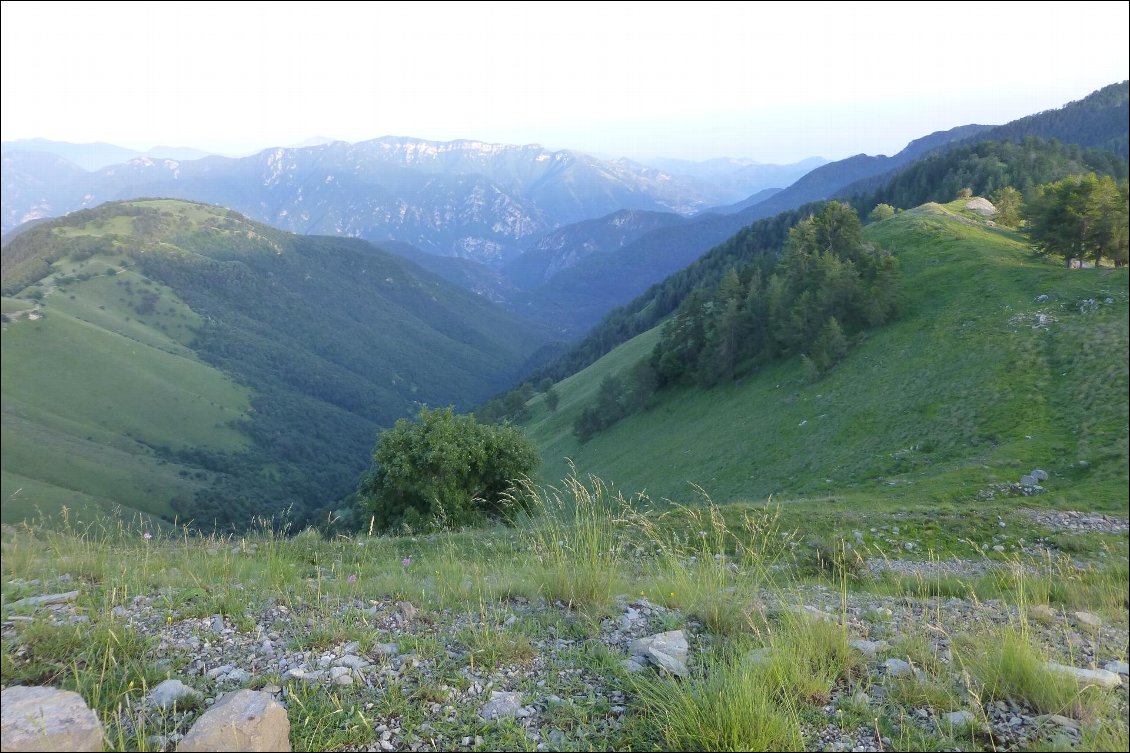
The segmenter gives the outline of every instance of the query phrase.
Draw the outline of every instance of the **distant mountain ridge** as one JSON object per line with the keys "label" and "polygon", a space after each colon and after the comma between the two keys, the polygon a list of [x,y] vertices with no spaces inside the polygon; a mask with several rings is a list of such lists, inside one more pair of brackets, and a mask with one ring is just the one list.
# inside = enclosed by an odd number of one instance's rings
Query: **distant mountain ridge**
{"label": "distant mountain ridge", "polygon": [[624,159],[602,160],[571,150],[551,151],[537,145],[508,145],[469,140],[442,142],[391,136],[353,144],[339,141],[312,146],[270,149],[240,159],[212,156],[196,160],[137,158],[90,173],[74,172],[15,147],[4,152],[3,232],[26,221],[59,214],[107,201],[148,196],[169,196],[228,206],[252,218],[292,232],[360,237],[372,241],[396,240],[428,252],[499,265],[523,251],[533,239],[558,228],[625,209],[688,215],[737,196],[698,178],[681,177]]}
{"label": "distant mountain ridge", "polygon": [[189,147],[158,146],[142,151],[102,142],[80,144],[40,138],[11,140],[0,143],[0,151],[5,152],[11,151],[42,152],[60,157],[87,171],[94,171],[141,157],[157,159],[191,160],[211,156],[211,152]]}

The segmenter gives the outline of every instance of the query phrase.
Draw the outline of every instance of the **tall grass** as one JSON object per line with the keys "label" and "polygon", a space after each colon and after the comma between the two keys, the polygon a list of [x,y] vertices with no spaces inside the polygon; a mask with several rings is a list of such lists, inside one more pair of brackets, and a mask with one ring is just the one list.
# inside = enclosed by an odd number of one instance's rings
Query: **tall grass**
{"label": "tall grass", "polygon": [[633,511],[628,520],[640,539],[653,548],[651,575],[663,599],[699,618],[713,634],[728,635],[759,631],[764,624],[765,615],[759,596],[760,589],[769,583],[773,572],[790,550],[790,534],[781,535],[776,510],[743,511],[735,531],[729,526],[721,509],[703,492],[704,504],[697,507],[678,505],[672,510],[656,516]]}
{"label": "tall grass", "polygon": [[656,737],[661,749],[673,750],[744,751],[774,751],[803,750],[801,723],[796,702],[774,692],[774,683],[765,669],[747,661],[739,654],[722,652],[709,655],[704,662],[704,676],[683,682],[660,678],[636,680],[634,688],[641,698],[650,735]]}
{"label": "tall grass", "polygon": [[583,483],[575,473],[564,479],[563,488],[537,486],[528,479],[522,480],[513,492],[516,508],[529,511],[524,529],[538,565],[538,579],[546,597],[576,607],[607,609],[618,591],[626,582],[624,568],[626,539],[623,533],[632,513],[633,504],[645,499],[629,500],[594,476]]}
{"label": "tall grass", "polygon": [[975,677],[980,681],[983,699],[988,702],[1004,699],[1025,701],[1042,714],[1058,714],[1086,720],[1101,717],[1108,709],[1110,698],[1103,690],[1082,687],[1073,679],[1048,669],[1046,656],[1032,641],[1026,630],[1014,627],[1005,629],[982,649],[974,652],[968,663]]}

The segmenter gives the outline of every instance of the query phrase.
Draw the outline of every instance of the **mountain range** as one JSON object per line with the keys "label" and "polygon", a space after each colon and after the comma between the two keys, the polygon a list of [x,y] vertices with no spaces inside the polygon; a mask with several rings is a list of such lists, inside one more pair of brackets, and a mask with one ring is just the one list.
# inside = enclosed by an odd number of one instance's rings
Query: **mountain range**
{"label": "mountain range", "polygon": [[4,144],[3,232],[31,219],[53,216],[110,200],[155,196],[186,198],[229,206],[253,218],[293,232],[359,237],[374,241],[397,240],[438,255],[466,258],[498,266],[518,254],[543,234],[567,225],[627,209],[693,214],[708,206],[734,201],[771,186],[767,181],[790,181],[808,170],[813,160],[788,166],[734,164],[713,182],[698,176],[681,176],[626,160],[601,160],[572,150],[550,151],[536,145],[515,146],[471,141],[436,142],[410,138],[386,137],[355,144],[336,142],[305,147],[271,149],[240,159],[213,156],[194,160],[141,156],[89,173],[63,159],[77,151],[33,143]]}

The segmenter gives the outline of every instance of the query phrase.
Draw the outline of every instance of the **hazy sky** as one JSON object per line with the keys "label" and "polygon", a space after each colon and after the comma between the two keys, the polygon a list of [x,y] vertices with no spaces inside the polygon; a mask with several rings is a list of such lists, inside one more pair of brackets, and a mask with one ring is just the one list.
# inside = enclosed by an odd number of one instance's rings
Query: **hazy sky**
{"label": "hazy sky", "polygon": [[444,140],[461,138],[573,148],[611,156],[704,158],[727,155],[780,163],[817,155],[833,159],[860,152],[893,154],[914,137],[966,123],[1000,123],[1077,99],[1106,84],[1130,78],[1129,3],[655,3],[216,3],[62,3],[2,2],[1,138],[43,137],[76,142],[104,141],[141,149],[160,144],[243,153],[323,135],[355,142],[388,134]]}

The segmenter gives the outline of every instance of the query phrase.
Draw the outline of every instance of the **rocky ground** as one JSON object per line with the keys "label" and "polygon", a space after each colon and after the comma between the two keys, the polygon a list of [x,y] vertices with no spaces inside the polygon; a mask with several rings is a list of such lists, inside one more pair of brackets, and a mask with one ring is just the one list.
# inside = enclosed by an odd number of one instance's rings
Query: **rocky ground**
{"label": "rocky ground", "polygon": [[[139,595],[111,612],[112,624],[153,638],[156,663],[203,698],[184,712],[150,695],[141,712],[164,730],[147,741],[155,748],[172,750],[194,720],[226,693],[247,687],[270,693],[294,714],[300,713],[307,691],[336,694],[353,704],[371,727],[371,741],[341,749],[393,751],[483,749],[485,726],[512,725],[512,745],[547,750],[586,748],[612,738],[634,711],[633,677],[655,673],[692,674],[714,639],[696,620],[643,598],[619,597],[614,615],[590,622],[559,604],[516,598],[493,608],[466,611],[421,609],[404,600],[337,599],[312,595],[303,604],[272,603],[236,622],[219,615],[181,619],[171,615],[166,594]],[[971,598],[889,596],[811,586],[761,593],[762,610],[771,625],[775,615],[798,612],[812,619],[844,624],[866,670],[856,680],[841,684],[806,717],[805,739],[808,750],[887,750],[907,741],[968,727],[971,748],[1025,749],[1042,740],[1069,747],[1080,740],[1080,723],[1065,716],[1041,714],[1020,702],[999,700],[982,708],[962,687],[968,671],[955,656],[955,642],[968,635],[991,635],[995,627],[1023,624],[1054,661],[1075,668],[1106,668],[1122,680],[1111,692],[1124,722],[1127,714],[1127,621],[1113,624],[1087,612],[1063,613],[1043,607],[1020,613],[1016,606]],[[76,602],[75,582],[65,579],[15,585],[58,597],[30,604],[35,616],[12,616],[2,624],[4,637],[19,643],[20,630],[34,620],[70,625],[92,619]],[[909,678],[951,686],[962,700],[960,709],[901,704],[895,729],[844,721],[892,716],[891,688]],[[349,629],[335,635],[325,624],[327,614],[340,615]],[[1067,517],[1063,525],[1095,525],[1094,521]],[[907,636],[916,637],[918,649],[908,648]],[[660,634],[660,644],[640,640]],[[18,662],[24,649],[16,648],[12,657]]]}

